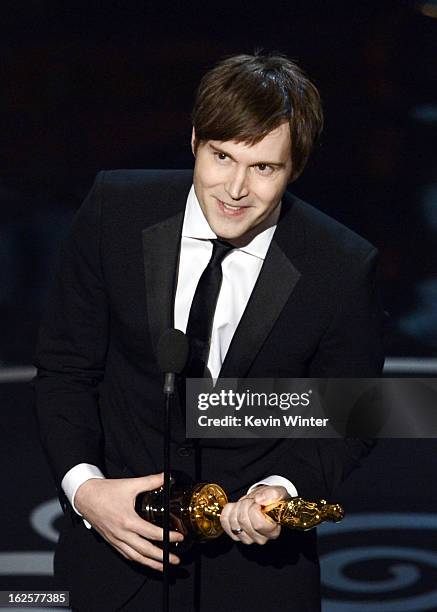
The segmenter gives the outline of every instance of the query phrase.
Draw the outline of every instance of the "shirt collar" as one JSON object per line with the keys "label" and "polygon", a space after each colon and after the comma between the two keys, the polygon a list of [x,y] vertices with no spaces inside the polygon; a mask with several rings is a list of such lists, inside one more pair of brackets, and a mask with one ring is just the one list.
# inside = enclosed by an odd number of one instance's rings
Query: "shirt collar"
{"label": "shirt collar", "polygon": [[[218,237],[209,225],[204,215],[199,203],[194,188],[192,184],[187,200],[182,230],[182,236],[202,240],[210,240]],[[264,260],[277,226],[275,225],[268,228],[253,238],[246,246],[236,249]]]}

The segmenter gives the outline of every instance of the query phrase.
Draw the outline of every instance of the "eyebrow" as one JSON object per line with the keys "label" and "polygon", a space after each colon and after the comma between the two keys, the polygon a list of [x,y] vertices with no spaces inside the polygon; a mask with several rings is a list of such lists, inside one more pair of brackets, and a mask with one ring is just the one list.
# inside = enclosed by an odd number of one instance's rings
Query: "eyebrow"
{"label": "eyebrow", "polygon": [[[250,165],[253,166],[264,165],[268,166],[272,166],[277,168],[281,168],[285,167],[286,164],[282,162],[262,161],[260,160]],[[208,145],[210,148],[216,152],[225,154],[227,156],[234,161],[236,161],[234,157],[228,152],[222,148],[217,146],[213,145],[209,142]]]}

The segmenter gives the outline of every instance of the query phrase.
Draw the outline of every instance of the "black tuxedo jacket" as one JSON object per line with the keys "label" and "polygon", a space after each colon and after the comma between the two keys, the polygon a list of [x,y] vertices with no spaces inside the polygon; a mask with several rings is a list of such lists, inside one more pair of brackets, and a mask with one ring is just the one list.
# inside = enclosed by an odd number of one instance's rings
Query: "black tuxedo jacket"
{"label": "black tuxedo jacket", "polygon": [[[62,478],[71,467],[82,462],[96,464],[111,478],[145,475],[162,471],[162,378],[156,360],[157,341],[164,330],[173,326],[173,308],[184,206],[192,180],[191,171],[118,171],[100,173],[87,199],[77,213],[64,249],[37,347],[36,405],[42,439],[59,490]],[[382,368],[381,311],[374,288],[375,250],[367,241],[290,194],[284,194],[281,216],[259,277],[220,371],[222,377],[378,377]],[[263,547],[236,545],[225,537],[188,553],[172,588],[174,610],[194,610],[193,593],[201,610],[236,610],[257,609],[318,610],[319,573],[314,532],[300,534],[283,531],[279,539]],[[301,495],[308,498],[330,497],[335,486],[357,465],[370,446],[361,440],[204,440],[196,454],[185,435],[181,411],[174,410],[171,466],[194,477],[221,483],[233,499],[241,496],[253,482],[276,473],[293,481]],[[86,610],[144,609],[159,610],[161,598],[159,577],[154,573],[122,558],[93,530],[87,530],[59,492],[66,515],[54,565],[63,586],[71,590],[73,606]]]}

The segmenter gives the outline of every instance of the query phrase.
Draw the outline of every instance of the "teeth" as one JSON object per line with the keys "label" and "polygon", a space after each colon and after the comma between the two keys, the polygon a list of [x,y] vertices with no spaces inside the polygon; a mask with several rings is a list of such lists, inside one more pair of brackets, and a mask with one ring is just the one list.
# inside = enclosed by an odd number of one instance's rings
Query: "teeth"
{"label": "teeth", "polygon": [[224,208],[229,211],[237,211],[241,210],[242,207],[231,206],[227,204],[223,203]]}

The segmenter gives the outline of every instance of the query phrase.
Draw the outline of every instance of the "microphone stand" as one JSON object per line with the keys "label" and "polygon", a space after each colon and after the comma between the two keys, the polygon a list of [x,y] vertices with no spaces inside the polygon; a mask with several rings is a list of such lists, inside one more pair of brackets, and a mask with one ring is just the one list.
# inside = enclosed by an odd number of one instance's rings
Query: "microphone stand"
{"label": "microphone stand", "polygon": [[174,385],[175,375],[171,373],[166,373],[164,385],[165,402],[164,417],[164,474],[163,503],[164,507],[163,522],[163,612],[169,612],[169,575],[170,565],[169,561],[170,545],[169,537],[170,527],[170,403],[171,397],[174,393]]}
{"label": "microphone stand", "polygon": [[175,392],[175,375],[182,372],[186,364],[189,351],[189,345],[187,337],[182,331],[175,329],[168,329],[162,335],[159,340],[157,349],[158,364],[161,371],[165,376],[163,390],[165,397],[165,403],[163,415],[163,435],[164,439],[163,458],[164,475],[163,498],[163,595],[163,612],[169,612],[169,579],[170,565],[169,561],[170,547],[170,541],[169,537],[170,531],[170,401]]}

